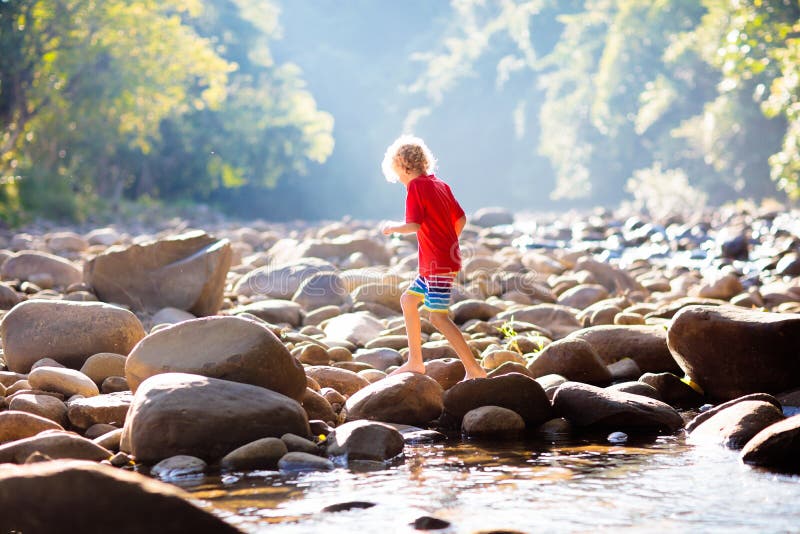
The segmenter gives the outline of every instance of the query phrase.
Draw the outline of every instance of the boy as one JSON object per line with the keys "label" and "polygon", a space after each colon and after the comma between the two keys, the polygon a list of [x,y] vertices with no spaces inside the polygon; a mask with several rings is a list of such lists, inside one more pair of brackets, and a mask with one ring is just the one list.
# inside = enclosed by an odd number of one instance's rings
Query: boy
{"label": "boy", "polygon": [[405,223],[386,222],[382,226],[383,235],[417,233],[419,248],[419,275],[401,297],[401,302],[409,344],[408,361],[392,373],[411,372],[425,374],[421,348],[421,327],[418,305],[423,302],[423,308],[430,312],[430,322],[443,334],[459,356],[465,368],[465,380],[486,377],[486,373],[474,358],[459,329],[449,318],[448,311],[453,281],[461,266],[461,260],[458,239],[466,223],[464,211],[453,196],[449,186],[431,174],[436,162],[423,140],[413,136],[402,136],[387,149],[382,166],[386,178],[391,182],[399,181],[407,187]]}

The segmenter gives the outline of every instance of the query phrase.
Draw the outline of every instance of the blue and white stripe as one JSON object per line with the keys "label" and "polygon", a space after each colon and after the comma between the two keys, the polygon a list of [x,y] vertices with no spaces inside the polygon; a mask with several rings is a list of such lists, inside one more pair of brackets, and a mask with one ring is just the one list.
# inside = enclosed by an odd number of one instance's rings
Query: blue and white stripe
{"label": "blue and white stripe", "polygon": [[418,275],[407,291],[424,296],[424,300],[423,309],[434,312],[448,312],[453,283],[454,283],[455,273],[425,276]]}

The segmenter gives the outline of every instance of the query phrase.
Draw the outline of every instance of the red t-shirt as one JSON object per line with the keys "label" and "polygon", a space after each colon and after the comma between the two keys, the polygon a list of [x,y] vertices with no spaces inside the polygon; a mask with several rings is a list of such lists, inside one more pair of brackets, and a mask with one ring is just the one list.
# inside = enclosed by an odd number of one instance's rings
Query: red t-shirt
{"label": "red t-shirt", "polygon": [[424,276],[457,272],[461,267],[461,257],[454,223],[464,215],[464,211],[454,197],[448,185],[433,175],[420,175],[408,184],[407,190],[405,219],[407,223],[416,223],[421,226],[417,233],[419,257],[419,272]]}

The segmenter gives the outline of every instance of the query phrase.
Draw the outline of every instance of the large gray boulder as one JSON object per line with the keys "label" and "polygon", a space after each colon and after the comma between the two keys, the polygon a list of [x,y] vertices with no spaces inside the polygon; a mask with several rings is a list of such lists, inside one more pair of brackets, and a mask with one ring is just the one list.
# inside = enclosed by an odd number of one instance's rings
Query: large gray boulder
{"label": "large gray boulder", "polygon": [[190,312],[196,316],[212,315],[218,312],[222,304],[224,287],[232,259],[231,243],[226,239],[219,240],[203,232],[197,231],[143,244],[135,244],[126,248],[114,246],[84,264],[84,280],[92,287],[99,298],[104,301],[124,304],[136,310],[154,312],[166,307],[172,307]]}
{"label": "large gray boulder", "polygon": [[142,383],[136,393],[124,428],[121,450],[132,454],[141,462],[152,464],[169,457],[179,455],[191,455],[209,461],[215,461],[238,447],[264,437],[280,437],[288,432],[307,437],[310,433],[305,411],[297,401],[273,391],[253,385],[182,373],[167,373],[153,376]]}

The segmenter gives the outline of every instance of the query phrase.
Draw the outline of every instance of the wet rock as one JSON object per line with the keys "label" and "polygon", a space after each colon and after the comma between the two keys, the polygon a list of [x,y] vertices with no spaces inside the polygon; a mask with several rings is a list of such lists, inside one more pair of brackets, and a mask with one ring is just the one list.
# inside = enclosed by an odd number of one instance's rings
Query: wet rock
{"label": "wet rock", "polygon": [[773,396],[763,393],[756,393],[754,394],[749,394],[716,406],[709,405],[705,405],[700,408],[701,412],[693,419],[686,424],[685,429],[687,432],[691,432],[698,426],[714,415],[740,402],[753,401],[765,402],[771,404],[780,411],[783,405]]}
{"label": "wet rock", "polygon": [[186,455],[178,455],[165,459],[159,462],[150,469],[150,474],[163,480],[169,480],[195,474],[202,474],[207,467],[206,462],[199,458]]}
{"label": "wet rock", "polygon": [[95,462],[107,459],[111,456],[110,452],[89,440],[73,433],[56,430],[48,430],[31,437],[7,443],[0,446],[0,463],[13,463],[22,464],[33,452],[39,452],[53,459],[75,459],[95,461]]}
{"label": "wet rock", "polygon": [[588,327],[570,335],[570,339],[581,339],[590,343],[595,351],[606,364],[610,364],[625,358],[633,359],[643,372],[676,372],[680,370],[667,345],[667,332],[665,328],[659,325],[632,326],[610,325]]}
{"label": "wet rock", "polygon": [[280,438],[286,446],[289,452],[302,452],[310,454],[318,454],[319,449],[315,443],[306,438],[289,433],[287,433]]}
{"label": "wet rock", "polygon": [[274,469],[278,467],[278,462],[288,451],[286,444],[279,438],[271,437],[259,439],[244,445],[232,451],[222,458],[220,465],[223,469],[234,470],[243,470]]}
{"label": "wet rock", "polygon": [[338,418],[331,405],[322,395],[309,388],[307,388],[301,402],[309,420],[315,419],[327,422],[335,422]]}
{"label": "wet rock", "polygon": [[48,253],[31,251],[22,251],[5,260],[0,268],[0,279],[5,280],[15,280],[26,281],[37,275],[46,275],[50,281],[52,287],[63,289],[82,280],[81,270],[72,263],[62,258]]}
{"label": "wet rock", "polygon": [[166,307],[172,307],[188,311],[197,316],[213,315],[218,312],[222,304],[224,286],[232,258],[230,243],[227,239],[219,240],[203,232],[192,232],[162,240],[120,248],[114,247],[86,262],[84,266],[84,278],[102,301],[124,304],[136,310],[153,312]]}
{"label": "wet rock", "polygon": [[112,352],[120,354],[128,354],[135,344],[144,337],[145,333],[141,323],[134,314],[118,307],[100,303],[30,300],[20,304],[3,317],[0,327],[5,361],[10,370],[22,373],[28,372],[34,362],[42,358],[49,357],[68,367],[79,369],[90,356],[103,352]]}
{"label": "wet rock", "polygon": [[50,420],[63,427],[67,425],[67,408],[63,401],[51,396],[35,394],[26,394],[22,393],[9,399],[9,409],[28,413],[40,416]]}
{"label": "wet rock", "polygon": [[693,429],[689,436],[689,442],[696,444],[707,443],[718,444],[728,448],[737,450],[743,448],[747,442],[762,430],[772,424],[784,419],[782,411],[771,403],[760,401],[741,401],[717,412]]}
{"label": "wet rock", "polygon": [[778,393],[800,385],[800,359],[797,355],[797,348],[800,344],[800,315],[772,313],[748,310],[733,306],[715,307],[691,306],[678,313],[669,329],[668,337],[669,347],[677,361],[689,377],[701,387],[709,399],[725,401],[750,393],[760,392]]}
{"label": "wet rock", "polygon": [[439,530],[448,528],[452,525],[447,521],[428,516],[421,516],[413,521],[411,525],[414,529],[426,531],[429,530]]}
{"label": "wet rock", "polygon": [[302,367],[270,329],[257,322],[237,317],[210,317],[180,323],[151,334],[139,343],[128,357],[125,370],[127,382],[135,392],[143,380],[153,375],[165,372],[183,372],[260,386],[300,400],[306,387],[306,378]]}
{"label": "wet rock", "polygon": [[383,323],[366,313],[362,312],[350,313],[340,315],[329,320],[323,329],[327,338],[345,340],[350,342],[358,346],[363,346],[371,340],[379,336],[384,328]]}
{"label": "wet rock", "polygon": [[346,397],[348,397],[360,390],[370,385],[368,381],[355,372],[334,367],[322,366],[314,366],[306,368],[306,374],[317,382],[323,387],[329,387],[334,389]]}
{"label": "wet rock", "polygon": [[445,411],[460,420],[467,412],[482,406],[498,406],[512,410],[519,414],[527,424],[533,426],[542,423],[551,416],[551,409],[550,402],[541,386],[534,380],[527,376],[515,373],[492,378],[474,379],[458,383],[446,391],[443,398]]}
{"label": "wet rock", "polygon": [[80,370],[80,372],[88,377],[98,385],[102,384],[105,379],[112,376],[124,376],[125,372],[126,357],[125,355],[110,353],[101,353],[90,356],[84,363]]}
{"label": "wet rock", "polygon": [[698,407],[704,403],[704,396],[698,392],[680,378],[672,373],[646,373],[639,378],[640,382],[650,385],[657,390],[660,400],[672,406],[685,409]]}
{"label": "wet rock", "polygon": [[346,402],[347,420],[352,421],[360,419],[415,425],[427,423],[439,417],[443,408],[443,390],[437,381],[427,376],[414,373],[401,373],[369,385],[351,396]]}
{"label": "wet rock", "polygon": [[684,426],[682,418],[672,407],[659,401],[646,397],[574,382],[567,382],[559,387],[553,400],[553,407],[556,412],[578,426],[597,428],[623,429],[628,431],[643,430],[663,430],[672,432]]}
{"label": "wet rock", "polygon": [[498,320],[505,321],[513,320],[530,323],[545,328],[552,333],[555,339],[560,339],[581,328],[574,309],[556,304],[537,304],[537,305],[525,307],[517,310],[510,310],[499,313],[496,317]]}
{"label": "wet rock", "polygon": [[443,359],[436,359],[430,360],[425,363],[426,371],[426,375],[431,377],[439,383],[443,390],[447,390],[459,382],[464,378],[466,373],[462,362],[457,358],[445,358]]}
{"label": "wet rock", "polygon": [[132,402],[134,396],[129,392],[101,395],[80,399],[70,402],[68,406],[68,417],[71,424],[78,429],[86,429],[93,425],[101,423],[114,425],[119,427],[124,424],[128,410]]}
{"label": "wet rock", "polygon": [[332,264],[318,258],[305,258],[300,260],[281,264],[271,264],[254,270],[241,277],[234,286],[234,293],[241,296],[252,297],[256,296],[277,299],[291,299],[298,290],[303,281],[318,273],[335,271],[336,267]]}
{"label": "wet rock", "polygon": [[0,445],[34,436],[41,432],[48,430],[64,430],[60,425],[49,419],[33,414],[25,412],[13,410],[0,412]]}
{"label": "wet rock", "polygon": [[365,509],[370,508],[377,505],[374,503],[362,501],[349,501],[351,502],[338,503],[324,507],[320,512],[331,513],[353,510],[354,509]]}
{"label": "wet rock", "polygon": [[563,418],[555,418],[550,420],[549,420],[538,427],[537,431],[542,435],[553,437],[569,435],[572,431],[572,424],[567,420]]}
{"label": "wet rock", "polygon": [[767,427],[753,437],[742,450],[741,457],[742,461],[747,464],[771,468],[798,472],[798,466],[797,459],[800,452],[800,415],[796,415],[773,424]]}
{"label": "wet rock", "polygon": [[278,463],[278,467],[281,472],[296,472],[319,471],[331,471],[336,467],[330,460],[315,455],[302,452],[290,452],[281,457]]}
{"label": "wet rock", "polygon": [[506,408],[495,406],[482,406],[469,411],[465,414],[462,421],[461,429],[464,434],[468,436],[490,436],[494,437],[499,436],[514,435],[525,429],[525,423],[521,416],[515,412]]}
{"label": "wet rock", "polygon": [[365,460],[384,461],[394,458],[403,452],[404,442],[402,435],[394,428],[383,423],[360,420],[346,423],[336,428],[328,437],[327,455],[334,457],[346,456],[348,460]]}
{"label": "wet rock", "polygon": [[289,432],[307,436],[309,432],[306,414],[300,404],[288,397],[262,387],[184,373],[167,373],[153,376],[143,382],[138,388],[125,425],[121,448],[124,452],[132,454],[140,461],[148,463],[179,454],[187,454],[207,460],[215,460],[240,446],[263,437],[277,437]]}
{"label": "wet rock", "polygon": [[571,339],[567,338],[551,343],[534,357],[527,367],[530,372],[536,377],[552,374],[557,374],[565,377],[570,380],[598,385],[605,385],[610,383],[612,377],[610,372],[594,350],[591,344],[581,339]]}
{"label": "wet rock", "polygon": [[[85,534],[152,532],[175,534],[186,532],[213,532],[221,534],[239,533],[237,529],[194,504],[190,495],[171,485],[154,480],[137,473],[79,461],[47,462],[0,470],[0,499],[6,510],[25,510],[25,513],[4,514],[0,521],[0,528],[5,532],[78,532]],[[76,491],[76,488],[91,488],[91,491]]]}
{"label": "wet rock", "polygon": [[342,280],[340,275],[334,272],[323,272],[314,274],[302,281],[296,292],[292,297],[292,301],[300,305],[304,309],[308,311],[318,309],[328,305],[341,306],[351,302],[347,289]]}
{"label": "wet rock", "polygon": [[28,380],[32,388],[47,391],[52,391],[60,393],[67,397],[75,395],[81,395],[85,397],[91,397],[99,394],[99,390],[97,386],[89,377],[78,371],[71,369],[56,367],[49,367],[46,366],[33,369],[29,375]]}

